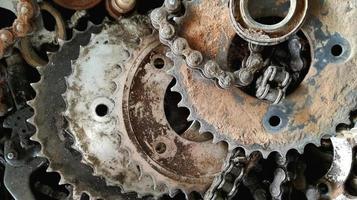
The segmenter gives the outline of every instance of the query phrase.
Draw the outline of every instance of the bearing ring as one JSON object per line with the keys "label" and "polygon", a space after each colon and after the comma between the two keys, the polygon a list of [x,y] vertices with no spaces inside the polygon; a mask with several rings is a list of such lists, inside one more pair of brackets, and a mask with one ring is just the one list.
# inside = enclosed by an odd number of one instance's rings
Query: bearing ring
{"label": "bearing ring", "polygon": [[249,42],[259,45],[275,45],[282,42],[286,41],[290,36],[298,31],[301,27],[305,19],[308,7],[308,0],[290,0],[290,7],[287,14],[283,20],[278,23],[270,25],[263,24],[256,21],[250,14],[248,7],[249,0],[230,0],[229,4],[230,14],[230,20],[234,28],[238,35]]}

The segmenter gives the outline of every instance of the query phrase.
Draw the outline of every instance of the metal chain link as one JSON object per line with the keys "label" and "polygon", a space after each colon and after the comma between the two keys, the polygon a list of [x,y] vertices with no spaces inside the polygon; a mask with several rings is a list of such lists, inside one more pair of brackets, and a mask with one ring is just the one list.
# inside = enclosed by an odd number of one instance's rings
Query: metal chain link
{"label": "metal chain link", "polygon": [[[163,6],[153,10],[150,16],[153,27],[159,31],[159,37],[161,42],[169,47],[175,56],[183,57],[188,67],[198,70],[208,79],[216,80],[221,88],[229,88],[233,86],[240,87],[244,87],[252,84],[255,74],[256,73],[264,69],[264,75],[257,80],[256,96],[260,99],[269,101],[275,104],[279,103],[285,96],[286,91],[291,81],[291,76],[283,67],[271,66],[267,68],[269,59],[264,61],[261,54],[264,48],[265,47],[249,43],[248,47],[251,54],[243,61],[242,66],[239,70],[232,72],[225,70],[214,60],[205,60],[201,52],[192,49],[185,38],[179,37],[172,18],[181,16],[180,10],[181,11],[184,5],[181,0],[165,0]],[[301,64],[300,51],[293,51],[292,58],[295,64]],[[269,83],[270,82],[278,83],[278,87],[273,89]],[[297,46],[301,48],[301,44],[295,42],[299,40],[294,40],[293,47]]]}
{"label": "metal chain link", "polygon": [[236,149],[231,152],[228,156],[228,160],[225,164],[224,168],[220,174],[220,175],[215,178],[210,189],[206,193],[205,200],[223,200],[230,199],[234,197],[238,191],[238,186],[242,181],[244,177],[245,171],[244,164],[243,164],[247,157],[242,156],[242,151]]}
{"label": "metal chain link", "polygon": [[2,58],[5,54],[6,50],[10,47],[15,43],[16,39],[21,38],[26,36],[33,31],[32,23],[33,17],[34,19],[37,15],[39,10],[37,3],[34,3],[37,1],[31,0],[19,0],[17,4],[17,18],[13,23],[11,27],[4,28],[0,30],[0,58]]}

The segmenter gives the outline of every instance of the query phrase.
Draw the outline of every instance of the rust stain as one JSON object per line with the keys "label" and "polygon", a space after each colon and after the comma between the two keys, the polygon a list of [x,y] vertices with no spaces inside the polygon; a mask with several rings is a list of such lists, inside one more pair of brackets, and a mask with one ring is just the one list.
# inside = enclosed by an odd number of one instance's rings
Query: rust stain
{"label": "rust stain", "polygon": [[[355,70],[356,60],[352,59],[344,63],[330,64],[320,71],[316,68],[318,60],[314,60],[306,77],[297,90],[288,96],[283,105],[289,108],[289,121],[287,127],[277,134],[268,133],[262,125],[262,120],[269,107],[269,104],[247,95],[237,88],[225,90],[220,89],[212,82],[203,78],[198,72],[193,72],[184,63],[176,69],[176,75],[180,80],[181,88],[187,96],[187,103],[198,119],[211,126],[217,133],[232,139],[236,144],[247,145],[263,144],[265,147],[269,146],[278,149],[283,146],[292,144],[296,142],[303,144],[314,138],[318,139],[325,134],[335,134],[335,126],[348,120],[350,110],[357,101],[352,99],[352,93],[357,91],[357,71]],[[182,26],[186,28],[182,33],[193,46],[214,58],[219,51],[216,47],[228,46],[230,40],[224,41],[219,39],[220,30],[229,30],[227,14],[225,15],[225,7],[216,2],[211,1],[192,6],[189,10],[188,20],[183,22]],[[336,17],[321,16],[322,23],[326,25],[324,29],[338,31],[351,42],[355,42],[354,36],[353,25],[343,28],[350,23],[341,24]],[[309,35],[312,49],[318,48],[321,44],[317,42],[313,30],[308,27],[304,27],[303,31]],[[352,43],[352,54],[355,55],[356,44]],[[346,8],[344,4],[338,7],[342,14],[342,10]],[[334,1],[327,6],[332,7],[339,2]],[[244,99],[239,101],[236,99]]]}
{"label": "rust stain", "polygon": [[220,1],[203,1],[198,4],[194,4],[190,5],[187,9],[187,15],[184,20],[181,26],[179,35],[187,39],[188,43],[190,44],[193,49],[201,51],[205,55],[211,57],[216,57],[219,52],[223,49],[227,49],[228,45],[224,47],[220,46],[222,40],[229,40],[236,34],[230,23],[229,18],[229,10],[227,4],[223,3]]}

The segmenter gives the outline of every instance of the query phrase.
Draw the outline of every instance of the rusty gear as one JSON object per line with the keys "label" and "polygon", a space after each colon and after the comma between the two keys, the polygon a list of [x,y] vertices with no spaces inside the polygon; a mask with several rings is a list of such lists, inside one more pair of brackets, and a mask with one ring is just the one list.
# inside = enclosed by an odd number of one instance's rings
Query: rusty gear
{"label": "rusty gear", "polygon": [[[200,142],[189,141],[181,137],[171,128],[166,118],[163,105],[166,90],[172,79],[164,70],[170,68],[170,60],[164,57],[166,49],[160,46],[155,35],[151,35],[151,30],[147,18],[137,17],[130,20],[121,20],[121,26],[114,24],[105,26],[101,33],[92,37],[90,43],[81,49],[79,57],[73,64],[73,74],[67,78],[68,91],[64,94],[67,105],[65,114],[70,126],[70,131],[76,140],[75,147],[83,154],[83,161],[94,169],[94,174],[105,178],[108,185],[119,186],[126,192],[136,192],[140,196],[151,195],[158,197],[168,193],[173,196],[181,189],[187,196],[194,191],[204,193],[214,177],[219,172],[226,153],[224,146],[212,144],[210,141]],[[162,69],[155,68],[156,59],[164,59],[164,65]],[[185,164],[179,165],[169,162],[172,161]],[[110,57],[113,53],[119,56]]]}
{"label": "rusty gear", "polygon": [[[93,176],[93,170],[88,166],[81,162],[81,155],[70,147],[73,142],[73,138],[67,131],[67,123],[62,114],[65,110],[65,103],[61,95],[66,89],[65,76],[70,75],[72,71],[71,66],[71,59],[74,60],[79,56],[79,45],[85,45],[90,41],[91,33],[100,32],[100,27],[88,25],[88,30],[81,32],[75,32],[73,38],[69,41],[64,43],[59,52],[55,54],[51,57],[51,62],[46,66],[38,69],[41,75],[41,80],[37,83],[32,84],[37,94],[35,99],[27,103],[35,109],[35,115],[28,121],[36,126],[36,132],[32,139],[39,142],[42,146],[40,155],[49,159],[50,165],[48,171],[57,172],[61,175],[60,184],[69,184],[73,185],[73,193],[74,199],[80,199],[81,194],[85,192],[93,198],[102,198],[112,200],[126,198],[133,200],[137,199],[135,195],[122,195],[120,189],[115,187],[108,187],[102,178]],[[54,109],[48,110],[51,106]]]}
{"label": "rusty gear", "polygon": [[[176,28],[171,27],[166,14],[171,12],[170,7],[165,5],[152,12],[151,16],[155,27],[160,29],[161,41],[173,48],[170,56],[174,61],[174,66],[170,72],[177,79],[177,83],[172,89],[182,94],[183,99],[179,105],[190,109],[189,120],[196,120],[200,122],[202,132],[212,132],[215,142],[226,141],[232,150],[236,147],[243,147],[248,155],[254,151],[261,151],[266,158],[272,151],[277,151],[284,156],[291,149],[295,149],[302,153],[306,144],[311,143],[318,145],[322,136],[327,135],[335,136],[337,124],[349,122],[349,113],[357,107],[355,94],[357,89],[356,74],[354,68],[357,61],[351,54],[355,54],[356,42],[351,32],[345,31],[345,26],[336,21],[333,26],[328,25],[335,21],[329,18],[328,22],[322,17],[317,22],[315,18],[308,19],[302,29],[306,36],[315,40],[309,40],[314,58],[307,74],[300,86],[278,105],[269,105],[249,95],[235,87],[223,90],[219,88],[213,83],[208,81],[197,71],[191,70],[190,53],[196,52],[189,47],[177,45],[182,38],[176,37],[174,33],[179,33],[187,39],[188,43],[194,44],[192,48],[199,48],[208,58],[199,59],[200,63],[215,57],[218,63],[206,62],[213,66],[227,66],[228,52],[220,49],[226,49],[235,36],[235,32],[229,23],[226,3],[214,3],[205,1],[199,3],[185,2],[185,15],[174,19],[177,23]],[[344,52],[336,57],[331,53],[331,49],[336,44],[344,47]],[[344,38],[337,34],[329,34],[331,30],[343,32]],[[316,31],[315,24],[320,22],[323,30]],[[177,54],[176,49],[185,49],[184,55]],[[230,77],[223,73],[216,73],[220,77]],[[210,10],[210,16],[206,15],[202,10]],[[340,2],[333,2],[328,5],[339,4]],[[329,29],[329,33],[324,32],[324,28]],[[332,78],[340,73],[341,77]],[[321,54],[322,50],[328,53]],[[221,16],[217,20],[215,16]],[[200,66],[195,64],[194,68]],[[320,37],[322,33],[325,37]]]}
{"label": "rusty gear", "polygon": [[[147,18],[142,16],[135,16],[129,19],[123,19],[117,24],[106,23],[101,33],[92,35],[90,43],[81,48],[77,59],[72,64],[73,73],[66,78],[68,87],[63,96],[68,107],[63,114],[67,119],[69,126],[68,132],[75,138],[72,148],[80,152],[83,157],[82,162],[93,169],[94,177],[105,177],[105,185],[121,187],[123,192],[135,192],[140,196],[152,195],[158,197],[168,193],[172,196],[180,189],[188,196],[191,192],[195,191],[203,194],[209,186],[215,175],[219,172],[226,154],[226,148],[224,144],[216,145],[209,141],[197,142],[180,137],[170,126],[167,120],[163,109],[165,92],[172,79],[165,71],[156,69],[150,60],[159,57],[164,58],[165,48],[159,46],[158,42],[149,25]],[[43,145],[42,153],[50,159],[51,163],[59,163],[58,155],[48,150],[47,142],[49,138],[44,138],[45,128],[39,121],[44,112],[37,106],[41,105],[44,83],[33,85],[38,94],[33,104],[36,114],[33,120],[38,129],[35,139]],[[90,196],[107,197],[100,191],[94,191],[92,186],[85,186],[72,181],[76,174],[66,170],[71,166],[55,165],[55,170],[60,172],[65,182],[73,184],[76,192],[89,191],[84,187],[90,187]],[[188,131],[199,134],[194,123]],[[166,68],[170,68],[170,60],[165,58]],[[119,56],[106,59],[114,52]],[[172,160],[186,164],[180,165],[170,162]],[[53,68],[62,67],[53,62]],[[48,80],[44,73],[43,80]],[[80,94],[82,101],[78,101]],[[143,129],[143,125],[148,128]]]}

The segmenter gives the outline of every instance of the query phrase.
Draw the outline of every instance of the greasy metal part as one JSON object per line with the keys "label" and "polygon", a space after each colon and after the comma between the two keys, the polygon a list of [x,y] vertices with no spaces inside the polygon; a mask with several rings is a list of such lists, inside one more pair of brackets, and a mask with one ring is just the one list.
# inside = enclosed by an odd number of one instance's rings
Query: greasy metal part
{"label": "greasy metal part", "polygon": [[129,12],[134,8],[136,4],[136,0],[106,0],[106,8],[110,15],[114,18],[116,18],[116,19]]}
{"label": "greasy metal part", "polygon": [[1,117],[5,116],[12,107],[12,102],[10,97],[11,95],[7,85],[7,74],[6,69],[4,65],[0,64],[0,117]]}
{"label": "greasy metal part", "polygon": [[103,0],[54,0],[54,2],[65,8],[75,10],[82,10],[89,9],[95,6],[101,2]]}
{"label": "greasy metal part", "polygon": [[59,52],[52,56],[48,66],[38,69],[41,75],[41,81],[32,85],[37,94],[36,99],[28,102],[35,110],[35,115],[28,120],[37,127],[36,134],[31,138],[36,141],[39,141],[42,147],[40,155],[49,159],[50,165],[47,171],[54,172],[58,172],[61,176],[60,185],[65,184],[69,184],[73,185],[73,199],[80,199],[81,194],[85,192],[93,199],[101,198],[110,200],[125,199],[132,200],[137,199],[135,194],[131,194],[123,195],[118,187],[107,187],[105,182],[102,178],[93,176],[93,170],[88,166],[81,162],[81,155],[70,147],[74,140],[67,131],[67,123],[62,114],[66,110],[66,105],[61,95],[66,91],[66,87],[65,76],[69,76],[72,72],[71,61],[77,59],[79,54],[79,46],[88,44],[92,33],[96,33],[100,31],[100,27],[88,25],[88,29],[83,32],[75,32],[73,38],[67,42],[60,48]]}
{"label": "greasy metal part", "polygon": [[[345,191],[344,185],[348,177],[351,172],[352,161],[353,157],[352,149],[355,144],[352,144],[350,138],[341,136],[331,138],[331,142],[333,147],[333,154],[332,163],[329,169],[325,175],[317,182],[316,187],[310,187],[307,191],[307,195],[306,193],[308,199],[344,199],[346,200],[354,198]],[[357,138],[353,130],[351,132],[354,138]]]}
{"label": "greasy metal part", "polygon": [[[172,196],[180,190],[187,196],[192,192],[204,193],[214,177],[220,170],[227,150],[223,144],[215,145],[211,141],[197,142],[190,141],[181,137],[171,128],[165,115],[164,106],[164,96],[173,78],[165,72],[171,67],[170,60],[164,57],[167,49],[160,45],[145,17],[138,16],[129,20],[122,19],[119,24],[106,24],[101,33],[92,36],[91,42],[80,50],[79,58],[72,63],[73,73],[67,79],[68,91],[63,95],[67,103],[67,109],[65,115],[69,122],[70,130],[76,142],[73,147],[83,154],[83,162],[94,168],[94,175],[104,177],[108,185],[121,187],[124,192],[135,192],[140,196],[151,195],[158,198],[167,192]],[[155,59],[163,59],[163,69],[157,69],[155,65]],[[101,112],[102,108],[106,112]]]}
{"label": "greasy metal part", "polygon": [[34,159],[23,165],[14,166],[10,164],[6,164],[5,168],[4,181],[6,187],[13,197],[17,199],[36,200],[31,190],[30,185],[30,176],[33,172],[46,163],[46,160],[43,158],[34,158]]}
{"label": "greasy metal part", "polygon": [[31,88],[28,81],[26,73],[27,73],[26,64],[19,53],[13,53],[13,54],[5,59],[5,60],[7,67],[6,66],[7,74],[7,85],[9,89],[11,96],[10,98],[13,103],[13,107],[17,110],[19,110],[25,107],[26,107],[26,101],[33,98],[33,94],[31,92]]}
{"label": "greasy metal part", "polygon": [[0,31],[0,59],[5,55],[7,49],[13,45],[17,39],[24,37],[33,32],[32,20],[37,17],[38,13],[38,6],[36,0],[19,0],[17,1],[13,0],[9,0],[3,3],[6,5],[11,5],[12,3],[15,7],[15,1],[16,3],[16,11],[17,19],[13,23],[12,27],[2,28]]}
{"label": "greasy metal part", "polygon": [[[342,23],[336,20],[335,16],[344,9],[349,7],[350,3],[342,3],[338,1],[331,1],[327,3],[311,2],[311,17],[307,19],[302,29],[309,40],[312,51],[313,62],[307,75],[298,88],[277,105],[268,105],[244,93],[235,87],[224,90],[217,88],[215,84],[203,78],[201,74],[187,68],[187,61],[177,56],[171,55],[175,65],[170,72],[176,78],[177,83],[173,90],[181,93],[183,100],[178,105],[189,108],[190,112],[189,120],[198,120],[201,125],[200,132],[212,132],[215,142],[225,141],[229,144],[229,148],[242,147],[246,150],[247,155],[256,150],[261,151],[264,157],[268,156],[270,152],[277,151],[284,156],[291,149],[297,149],[301,154],[306,144],[310,143],[319,145],[322,135],[336,135],[335,129],[338,124],[343,123],[348,124],[350,111],[355,109],[357,104],[355,96],[357,88],[356,75],[354,68],[357,62],[356,53],[357,44],[354,32],[350,27],[354,27],[356,23],[347,20]],[[224,24],[196,11],[201,10],[210,10],[211,16],[221,16],[225,19],[224,4],[217,3],[213,5],[209,1],[187,5],[185,15],[182,20],[190,18],[190,23],[186,21],[180,23],[185,28],[180,29],[182,33],[190,42],[195,41],[195,46],[202,46],[207,45],[206,52],[217,57],[221,65],[227,65],[227,54],[225,50],[234,36]],[[343,51],[338,55],[333,55],[331,51],[334,45],[342,47]],[[337,10],[329,10],[328,18],[321,14],[321,10],[326,10],[330,8],[337,8]],[[346,15],[352,17],[356,15],[356,9],[351,9]],[[197,22],[206,23],[205,26],[199,26]],[[277,116],[277,123],[270,123]],[[226,30],[216,32],[207,30]],[[215,40],[212,38],[225,38]],[[197,27],[194,31],[191,27]]]}
{"label": "greasy metal part", "polygon": [[[49,32],[51,31],[46,30],[42,22],[40,28],[33,35],[22,38],[19,43],[19,48],[21,52],[23,57],[27,63],[34,67],[42,66],[46,65],[48,61],[40,56],[35,49],[34,45],[38,47],[37,50],[39,50],[40,46],[46,43],[54,43],[59,44],[58,40],[66,40],[66,25],[61,15],[50,3],[46,2],[40,2],[39,5],[40,11],[47,11],[55,20],[56,26],[55,33]],[[34,40],[41,40],[41,38],[46,41],[41,41],[36,44],[31,41]],[[50,39],[46,38],[50,37]]]}
{"label": "greasy metal part", "polygon": [[[249,0],[229,0],[230,20],[235,30],[239,36],[248,41],[255,44],[262,45],[274,45],[282,42],[287,40],[291,35],[295,33],[300,29],[304,22],[307,15],[309,0],[289,0],[290,4],[290,7],[287,14],[283,19],[283,20],[275,24],[269,25],[260,23],[253,19],[249,11],[248,6]],[[261,3],[270,5],[265,5],[267,7],[271,7],[278,6],[281,2],[274,1],[275,4],[276,5],[271,5],[273,1],[267,1],[267,3],[261,0]],[[283,13],[275,13],[278,15]]]}

